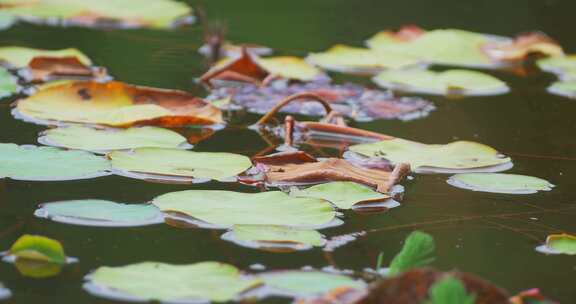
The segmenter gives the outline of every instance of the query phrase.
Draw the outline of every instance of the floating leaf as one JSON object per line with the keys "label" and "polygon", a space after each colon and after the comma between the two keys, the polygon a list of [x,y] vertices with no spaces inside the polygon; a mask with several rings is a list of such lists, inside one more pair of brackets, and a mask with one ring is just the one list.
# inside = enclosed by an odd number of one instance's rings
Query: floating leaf
{"label": "floating leaf", "polygon": [[386,69],[396,69],[418,65],[422,62],[414,57],[404,54],[389,52],[379,52],[369,49],[359,48],[342,45],[337,45],[322,53],[311,53],[306,59],[306,61],[327,70],[349,73],[361,73],[374,74]]}
{"label": "floating leaf", "polygon": [[28,22],[55,25],[59,24],[90,27],[121,28],[135,28],[139,27],[162,28],[168,28],[184,21],[191,15],[192,11],[187,5],[176,1],[168,0],[143,1],[139,0],[75,0],[71,1],[51,0],[25,1],[15,0],[3,0],[0,12],[11,15]]}
{"label": "floating leaf", "polygon": [[83,53],[77,49],[71,48],[56,50],[50,50],[38,49],[23,47],[9,46],[11,47],[0,47],[0,62],[3,62],[11,67],[18,68],[23,68],[28,66],[34,59],[39,57],[50,58],[76,58],[81,63],[87,66],[92,65],[92,61]]}
{"label": "floating leaf", "polygon": [[171,148],[190,148],[185,137],[173,131],[166,129],[154,127],[136,127],[125,129],[97,129],[81,126],[69,126],[50,129],[42,133],[38,141],[45,145],[98,152],[106,152],[112,150],[117,150],[132,149],[146,147]]}
{"label": "floating leaf", "polygon": [[543,253],[548,254],[559,254],[576,255],[576,235],[567,234],[563,233],[564,234],[553,234],[548,236],[545,244],[537,247],[536,250]]}
{"label": "floating leaf", "polygon": [[[282,100],[291,95],[305,92],[319,96],[328,102],[332,108],[347,117],[361,121],[368,121],[378,119],[397,119],[406,120],[424,116],[434,109],[433,104],[421,98],[407,97],[397,97],[387,91],[367,89],[361,86],[348,83],[343,85],[338,85],[320,82],[311,82],[309,83],[297,83],[286,85],[271,85],[263,87],[255,85],[233,86],[220,87],[212,91],[208,99],[215,100],[232,97],[232,104],[227,108],[241,107],[250,112],[262,114],[267,113]],[[322,116],[326,114],[323,106],[314,100],[300,98],[282,108],[282,112],[294,113],[315,116]]]}
{"label": "floating leaf", "polygon": [[292,79],[302,81],[312,81],[324,76],[320,70],[304,61],[300,58],[291,56],[280,56],[276,57],[270,57],[258,58],[257,62],[272,75],[287,79]]}
{"label": "floating leaf", "polygon": [[12,95],[18,91],[18,85],[17,80],[9,71],[4,68],[0,67],[0,98],[3,98]]}
{"label": "floating leaf", "polygon": [[[0,12],[0,30],[3,30],[11,27],[17,20],[14,16]],[[0,289],[0,299],[2,299],[1,290],[1,287]]]}
{"label": "floating leaf", "polygon": [[17,106],[14,113],[16,117],[42,124],[53,124],[59,122],[85,123],[121,127],[131,126],[136,124],[141,125],[179,126],[190,125],[206,125],[222,123],[222,114],[220,110],[201,99],[182,91],[134,86],[115,81],[104,83],[88,81],[79,81],[77,82],[63,82],[53,85],[44,86],[32,96],[18,101]]}
{"label": "floating leaf", "polygon": [[183,214],[205,223],[218,227],[230,227],[234,225],[277,225],[306,228],[326,225],[335,219],[335,212],[330,204],[324,200],[312,198],[298,198],[292,197],[280,191],[273,191],[257,193],[244,193],[228,191],[193,190],[168,193],[155,198],[152,203],[164,212],[175,212]]}
{"label": "floating leaf", "polygon": [[32,260],[28,259],[15,259],[14,263],[18,271],[22,276],[29,277],[37,279],[47,278],[59,275],[61,273],[63,266],[59,264],[43,261]]}
{"label": "floating leaf", "polygon": [[561,81],[555,82],[550,86],[547,89],[547,91],[553,94],[562,96],[574,99],[576,99],[576,80],[568,80],[566,81]]}
{"label": "floating leaf", "polygon": [[479,95],[494,95],[507,93],[509,89],[506,83],[490,75],[475,71],[463,70],[450,70],[442,72],[437,72],[426,70],[393,70],[389,71],[385,71],[372,78],[379,86],[391,89],[419,93],[441,95],[466,95],[470,96]]}
{"label": "floating leaf", "polygon": [[564,55],[562,47],[548,36],[540,32],[527,32],[519,35],[512,40],[493,42],[488,42],[482,46],[482,50],[491,58],[494,60],[505,61],[520,61],[532,54],[536,54],[550,56],[560,56]]}
{"label": "floating leaf", "polygon": [[360,303],[424,303],[429,297],[428,293],[431,287],[436,283],[448,277],[452,277],[459,280],[464,286],[466,291],[470,294],[474,294],[476,298],[476,303],[505,304],[510,304],[507,292],[497,287],[491,283],[473,275],[468,273],[458,272],[440,272],[430,269],[425,268],[406,271],[400,275],[378,281],[372,286],[368,294]]}
{"label": "floating leaf", "polygon": [[538,60],[537,64],[540,69],[556,74],[563,80],[576,80],[576,55],[572,55],[568,56],[558,56],[550,57]]}
{"label": "floating leaf", "polygon": [[103,158],[84,151],[68,151],[50,147],[20,146],[13,144],[0,144],[0,178],[6,177],[18,180],[64,180],[85,179],[109,175],[110,166],[107,160]]}
{"label": "floating leaf", "polygon": [[313,157],[303,152],[287,152],[274,154],[266,156],[253,157],[253,161],[263,174],[266,183],[277,186],[282,185],[292,185],[322,183],[334,181],[350,181],[374,187],[380,192],[387,192],[408,173],[409,169],[403,165],[396,166],[392,172],[379,169],[370,169],[357,166],[345,160],[336,158],[329,158],[319,161]]}
{"label": "floating leaf", "polygon": [[148,204],[123,204],[102,200],[72,200],[68,201],[54,202],[43,204],[35,211],[34,215],[40,217],[67,224],[107,227],[126,227],[141,226],[162,223],[164,222],[163,216],[159,210],[155,206]]}
{"label": "floating leaf", "polygon": [[459,280],[453,277],[449,276],[436,281],[431,287],[428,292],[429,294],[429,300],[426,301],[425,304],[475,304],[475,296],[468,294],[465,287]]}
{"label": "floating leaf", "polygon": [[62,246],[60,242],[43,236],[35,235],[23,235],[13,244],[9,251],[10,255],[14,256],[18,259],[25,259],[34,260],[58,264],[66,264],[66,257]]}
{"label": "floating leaf", "polygon": [[503,156],[491,147],[479,143],[464,141],[453,142],[445,145],[429,145],[397,138],[390,140],[386,140],[375,143],[355,145],[348,148],[349,150],[367,157],[377,157],[384,158],[395,164],[404,163],[408,163],[414,172],[421,173],[449,173],[472,172],[495,172],[509,169],[512,165],[510,158]]}
{"label": "floating leaf", "polygon": [[222,235],[222,239],[230,241],[242,246],[252,248],[276,251],[306,250],[315,247],[323,246],[326,241],[323,235],[314,230],[293,228],[294,227],[265,225],[234,225],[231,230]]}
{"label": "floating leaf", "polygon": [[401,250],[392,260],[389,266],[389,276],[395,276],[413,268],[417,268],[426,266],[433,262],[434,260],[435,243],[433,237],[429,234],[418,231],[414,231],[407,237]]}
{"label": "floating leaf", "polygon": [[351,209],[353,206],[367,203],[383,202],[392,198],[388,195],[382,194],[362,185],[352,182],[331,182],[324,184],[317,185],[301,190],[294,188],[291,191],[289,195],[301,197],[312,197],[324,199],[333,203],[337,207],[341,209]]}
{"label": "floating leaf", "polygon": [[261,284],[261,280],[242,276],[238,269],[231,265],[214,262],[203,262],[185,265],[176,265],[153,262],[144,262],[120,267],[100,267],[85,278],[89,281],[83,286],[87,291],[96,296],[122,300],[143,301],[169,301],[204,302],[226,302],[237,298],[244,292]]}
{"label": "floating leaf", "polygon": [[310,297],[326,293],[336,288],[347,287],[357,289],[365,289],[365,284],[361,281],[355,280],[344,275],[317,271],[276,271],[263,274],[259,276],[267,286],[273,288],[272,293],[274,294],[287,295],[295,297]]}
{"label": "floating leaf", "polygon": [[379,51],[383,51],[402,54],[407,54],[434,64],[475,67],[496,67],[501,64],[494,61],[484,53],[481,47],[488,42],[500,42],[509,41],[508,38],[477,33],[455,29],[442,29],[426,31],[414,26],[403,27],[399,32],[387,31],[383,31],[378,33],[367,41],[367,45],[372,49]]}
{"label": "floating leaf", "polygon": [[251,167],[250,159],[242,155],[230,153],[206,152],[195,152],[176,149],[156,148],[138,148],[138,149],[127,151],[114,151],[108,154],[108,158],[110,158],[112,166],[118,173],[127,175],[131,177],[157,179],[184,178],[183,181],[194,179],[210,179],[223,180],[232,178]]}
{"label": "floating leaf", "polygon": [[457,174],[449,178],[447,182],[451,185],[460,188],[476,191],[513,194],[531,194],[540,191],[549,191],[555,186],[543,179],[534,177],[514,174],[490,173],[468,173],[464,174]]}

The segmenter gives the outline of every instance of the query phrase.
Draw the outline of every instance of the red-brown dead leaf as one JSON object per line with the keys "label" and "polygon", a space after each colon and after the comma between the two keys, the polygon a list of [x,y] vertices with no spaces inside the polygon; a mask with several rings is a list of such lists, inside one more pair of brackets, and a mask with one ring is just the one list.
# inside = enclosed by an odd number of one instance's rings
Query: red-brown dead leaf
{"label": "red-brown dead leaf", "polygon": [[466,288],[468,293],[475,295],[476,299],[475,304],[509,304],[507,292],[497,287],[491,283],[471,274],[456,271],[452,272],[440,272],[430,269],[415,269],[404,273],[396,277],[385,279],[376,283],[371,289],[366,297],[355,303],[362,304],[406,304],[423,303],[428,297],[429,288],[437,281],[447,276],[453,276],[461,281]]}
{"label": "red-brown dead leaf", "polygon": [[270,75],[268,71],[259,65],[246,48],[243,48],[240,56],[220,66],[216,66],[212,68],[200,77],[201,82],[212,87],[211,80],[223,80],[232,81],[247,82],[259,85]]}
{"label": "red-brown dead leaf", "polygon": [[564,54],[562,47],[555,41],[546,35],[540,32],[529,32],[518,36],[510,42],[490,42],[482,46],[484,53],[492,59],[498,61],[519,61],[523,60],[531,54],[535,54],[549,56],[560,56]]}
{"label": "red-brown dead leaf", "polygon": [[309,184],[336,181],[350,181],[366,185],[371,187],[375,187],[377,191],[384,193],[388,192],[395,184],[403,179],[410,171],[409,165],[405,164],[400,164],[395,167],[393,171],[389,171],[377,169],[370,169],[357,166],[343,159],[335,158],[329,158],[321,160],[317,160],[313,157],[303,152],[299,151],[297,152],[289,152],[279,153],[267,156],[259,156],[253,158],[253,162],[264,174],[265,182],[273,185],[292,184]]}
{"label": "red-brown dead leaf", "polygon": [[31,81],[36,82],[42,82],[60,78],[87,79],[93,79],[106,77],[106,72],[104,68],[93,69],[85,65],[75,57],[34,57],[28,65],[31,73]]}

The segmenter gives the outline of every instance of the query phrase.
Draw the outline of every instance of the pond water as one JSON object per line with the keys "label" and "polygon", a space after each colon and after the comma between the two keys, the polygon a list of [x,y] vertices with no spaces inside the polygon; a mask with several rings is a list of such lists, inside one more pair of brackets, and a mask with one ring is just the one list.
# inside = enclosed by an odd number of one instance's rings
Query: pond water
{"label": "pond water", "polygon": [[[446,175],[417,175],[414,180],[404,182],[406,191],[402,206],[381,214],[364,215],[346,212],[344,225],[321,231],[329,236],[368,230],[366,236],[331,253],[317,249],[292,253],[270,253],[242,247],[220,240],[220,232],[203,229],[180,229],[165,225],[116,229],[65,225],[33,217],[38,202],[93,198],[132,203],[145,202],[163,193],[188,189],[213,189],[255,192],[255,188],[232,183],[213,182],[195,185],[176,185],[153,183],[117,176],[110,176],[87,180],[59,182],[28,182],[5,179],[0,181],[0,249],[7,249],[21,234],[40,234],[60,240],[68,254],[80,258],[80,262],[67,267],[60,276],[39,280],[22,277],[12,265],[0,263],[0,280],[15,293],[8,303],[116,303],[91,296],[82,289],[83,276],[100,265],[116,266],[150,260],[171,263],[191,263],[210,260],[230,263],[244,270],[253,264],[263,264],[269,269],[334,266],[338,268],[359,270],[374,266],[379,251],[388,262],[401,247],[401,242],[412,229],[420,229],[433,235],[437,242],[437,260],[433,265],[443,270],[457,269],[478,274],[513,292],[539,286],[547,296],[563,303],[576,303],[576,259],[572,256],[559,255],[547,256],[534,250],[551,232],[576,232],[576,184],[575,101],[548,94],[544,89],[556,76],[537,71],[523,77],[496,70],[492,73],[512,86],[509,94],[491,97],[472,97],[454,100],[441,97],[428,97],[438,107],[429,117],[408,122],[390,121],[355,123],[356,127],[428,143],[446,143],[457,139],[478,141],[494,147],[512,157],[515,165],[509,172],[541,177],[557,185],[553,191],[529,195],[511,195],[474,192],[452,187],[446,183]],[[576,52],[576,40],[571,23],[576,2],[568,0],[448,1],[343,1],[223,1],[211,0],[201,3],[190,1],[193,6],[202,4],[211,18],[227,23],[229,40],[262,44],[274,48],[277,54],[305,55],[310,51],[321,51],[337,43],[357,45],[377,31],[412,23],[430,29],[448,27],[511,36],[522,31],[541,30],[553,37],[570,53]],[[186,90],[203,97],[206,91],[192,81],[208,68],[203,57],[196,52],[202,41],[202,30],[197,24],[173,31],[131,30],[102,31],[89,29],[48,27],[20,24],[0,33],[0,44],[45,48],[78,47],[99,65],[106,66],[116,79],[135,84]],[[257,133],[241,127],[257,120],[257,115],[247,114],[236,118],[234,125],[195,145],[195,151],[229,151],[249,156],[268,146]],[[0,102],[0,142],[35,145],[38,134],[44,127],[16,120],[10,115],[9,99]],[[371,85],[369,79],[333,74],[337,81],[351,81]],[[284,299],[269,299],[263,302],[289,302]]]}

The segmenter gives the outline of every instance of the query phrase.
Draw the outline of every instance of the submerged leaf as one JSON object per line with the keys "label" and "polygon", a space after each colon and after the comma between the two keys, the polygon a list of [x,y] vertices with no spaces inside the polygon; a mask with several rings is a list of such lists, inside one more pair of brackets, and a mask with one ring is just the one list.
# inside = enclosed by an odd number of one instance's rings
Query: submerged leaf
{"label": "submerged leaf", "polygon": [[261,225],[234,225],[231,230],[222,235],[222,239],[230,241],[242,246],[252,248],[276,251],[287,250],[306,250],[315,247],[323,246],[326,241],[323,235],[314,230],[306,229],[302,229],[285,226]]}
{"label": "submerged leaf", "polygon": [[509,169],[512,165],[510,158],[503,156],[491,147],[479,143],[464,141],[453,142],[445,145],[429,145],[397,138],[390,140],[386,140],[375,143],[355,145],[348,148],[351,151],[367,157],[378,157],[386,159],[395,164],[404,163],[408,163],[414,172],[421,173],[449,173],[472,172],[492,172],[501,171]]}
{"label": "submerged leaf", "polygon": [[365,289],[365,284],[361,281],[355,280],[344,275],[317,271],[276,271],[263,274],[259,276],[267,286],[272,288],[271,294],[289,295],[289,296],[302,298],[320,295],[337,288],[347,287],[357,289]]}
{"label": "submerged leaf", "polygon": [[62,82],[57,84],[44,86],[37,92],[29,97],[18,101],[14,113],[16,117],[42,124],[54,124],[54,122],[63,122],[96,124],[119,127],[138,125],[182,126],[187,125],[206,125],[222,123],[222,114],[220,110],[201,99],[182,91],[151,88],[135,86],[115,81],[104,83],[88,81],[78,81],[76,82]]}
{"label": "submerged leaf", "polygon": [[565,81],[561,81],[555,82],[550,86],[547,89],[547,91],[553,94],[570,98],[575,99],[576,99],[576,80],[567,80]]}
{"label": "submerged leaf", "polygon": [[389,276],[395,276],[413,268],[417,268],[427,266],[434,261],[435,242],[431,235],[418,231],[414,231],[407,237],[401,250],[392,260],[389,266]]}
{"label": "submerged leaf", "polygon": [[9,251],[10,255],[14,256],[18,259],[23,259],[34,260],[58,264],[66,264],[66,257],[62,246],[60,242],[43,236],[35,235],[23,235],[12,245]]}
{"label": "submerged leaf", "polygon": [[18,83],[16,77],[13,76],[9,71],[2,67],[0,67],[0,98],[8,97],[8,96],[12,95],[18,91]]}
{"label": "submerged leaf", "polygon": [[290,195],[301,197],[312,197],[324,199],[331,202],[337,207],[341,209],[350,209],[357,205],[368,203],[381,202],[391,199],[389,195],[382,194],[362,185],[352,182],[332,182],[314,186],[301,190],[295,188],[291,190]]}
{"label": "submerged leaf", "polygon": [[[347,117],[361,121],[368,121],[378,119],[397,119],[406,120],[424,116],[434,109],[433,104],[421,98],[407,97],[396,97],[388,91],[368,89],[361,86],[348,83],[341,85],[319,82],[299,83],[286,85],[276,84],[263,87],[252,85],[222,87],[212,91],[208,99],[215,100],[231,97],[232,103],[228,108],[241,107],[250,112],[262,114],[266,113],[282,100],[293,94],[308,93],[316,95],[327,101],[333,109]],[[306,98],[300,98],[282,108],[281,112],[294,113],[315,116],[322,116],[326,114],[323,106],[314,100]]]}
{"label": "submerged leaf", "polygon": [[489,42],[498,42],[509,41],[508,38],[477,33],[455,29],[441,29],[426,31],[414,26],[403,27],[399,32],[387,31],[383,31],[378,33],[367,41],[367,45],[372,49],[379,51],[383,51],[402,54],[407,54],[434,64],[474,67],[496,67],[502,64],[494,61],[490,58],[482,51],[481,46]]}
{"label": "submerged leaf", "polygon": [[350,181],[366,185],[371,187],[375,187],[378,192],[386,193],[398,182],[402,180],[409,170],[409,168],[403,164],[397,165],[392,172],[379,169],[370,169],[357,166],[343,159],[333,158],[329,158],[319,161],[307,154],[302,152],[284,152],[265,156],[253,157],[253,161],[264,175],[265,182],[274,186],[324,183],[334,181]]}
{"label": "submerged leaf", "polygon": [[509,89],[506,83],[490,75],[475,71],[463,70],[450,70],[442,72],[437,72],[426,70],[394,70],[382,72],[372,79],[380,86],[391,89],[420,93],[440,95],[466,95],[470,96],[477,95],[494,95],[507,93]]}
{"label": "submerged leaf", "polygon": [[564,234],[553,234],[548,236],[545,244],[540,246],[536,248],[537,251],[548,254],[559,254],[576,255],[576,235],[568,234],[562,233]]}
{"label": "submerged leaf", "polygon": [[134,150],[124,151],[114,151],[108,154],[108,157],[111,161],[112,166],[118,173],[137,178],[150,179],[168,180],[172,177],[176,178],[181,177],[183,181],[194,179],[210,179],[223,180],[232,178],[251,167],[250,159],[242,155],[230,153],[208,152],[196,152],[177,149],[157,148],[139,148]]}
{"label": "submerged leaf", "polygon": [[195,190],[168,193],[155,198],[152,203],[164,212],[177,212],[214,226],[227,228],[236,225],[277,225],[306,228],[326,225],[333,221],[336,215],[331,205],[324,200],[311,198],[294,198],[280,191],[273,191],[257,193],[244,193],[228,191]]}
{"label": "submerged leaf", "polygon": [[40,217],[67,224],[108,227],[128,227],[141,226],[162,223],[164,222],[163,216],[157,207],[149,204],[122,204],[109,201],[91,199],[93,200],[73,200],[47,203],[43,204],[35,211],[34,215]]}
{"label": "submerged leaf", "polygon": [[492,173],[467,173],[463,174],[457,174],[449,178],[447,182],[451,185],[456,187],[470,190],[496,193],[519,194],[531,194],[540,191],[549,191],[555,186],[545,180],[539,178],[528,176],[512,174]]}
{"label": "submerged leaf", "polygon": [[465,287],[458,279],[451,276],[448,276],[435,282],[430,288],[428,292],[429,294],[429,300],[426,301],[425,304],[475,304],[475,296],[468,294]]}
{"label": "submerged leaf", "polygon": [[110,167],[109,162],[103,158],[84,151],[68,151],[50,147],[22,146],[18,146],[14,144],[0,144],[0,178],[6,177],[18,180],[64,180],[85,179],[108,175]]}
{"label": "submerged leaf", "polygon": [[419,59],[409,55],[391,52],[379,51],[368,49],[352,47],[344,45],[337,45],[322,53],[311,53],[306,59],[306,61],[327,70],[349,73],[359,73],[374,74],[387,69],[396,69],[419,65],[422,63]]}
{"label": "submerged leaf", "polygon": [[76,149],[97,152],[104,152],[112,150],[119,150],[132,149],[146,147],[171,148],[190,148],[185,137],[173,131],[166,129],[154,127],[136,127],[125,129],[98,129],[82,126],[71,126],[51,129],[43,132],[38,140],[42,144],[71,149]]}
{"label": "submerged leaf", "polygon": [[214,262],[203,262],[185,265],[176,265],[153,262],[144,262],[120,267],[100,267],[85,278],[89,281],[83,286],[87,291],[96,296],[125,300],[129,299],[133,301],[162,301],[219,302],[224,302],[232,300],[240,296],[244,292],[255,287],[262,282],[258,279],[243,277],[237,268],[231,265]]}
{"label": "submerged leaf", "polygon": [[67,1],[53,0],[22,1],[18,0],[3,0],[0,12],[13,16],[28,22],[55,25],[59,24],[90,27],[138,28],[136,27],[167,28],[175,25],[191,15],[192,11],[186,4],[170,0],[156,0],[152,1],[132,0],[73,0]]}

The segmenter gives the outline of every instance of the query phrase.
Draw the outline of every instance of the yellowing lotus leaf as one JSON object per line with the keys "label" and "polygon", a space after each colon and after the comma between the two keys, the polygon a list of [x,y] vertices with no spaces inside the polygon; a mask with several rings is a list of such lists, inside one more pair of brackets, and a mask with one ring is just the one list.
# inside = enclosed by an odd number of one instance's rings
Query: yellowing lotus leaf
{"label": "yellowing lotus leaf", "polygon": [[548,254],[557,254],[576,255],[576,235],[563,233],[561,234],[554,234],[548,235],[547,239],[545,244],[537,247],[536,250],[543,253]]}
{"label": "yellowing lotus leaf", "polygon": [[323,75],[322,71],[307,63],[301,58],[289,56],[280,56],[276,57],[263,57],[257,59],[258,63],[272,75],[288,79],[293,79],[303,81],[312,81]]}
{"label": "yellowing lotus leaf", "polygon": [[14,114],[19,118],[41,124],[52,124],[56,122],[83,123],[121,127],[125,127],[137,124],[142,125],[178,126],[191,125],[209,125],[223,122],[221,111],[217,108],[201,99],[182,91],[151,88],[135,86],[115,81],[104,83],[89,81],[79,81],[75,82],[60,82],[56,84],[41,87],[39,91],[27,98],[18,101]]}
{"label": "yellowing lotus leaf", "polygon": [[571,55],[567,56],[558,56],[541,59],[537,61],[537,64],[542,70],[556,74],[563,80],[576,80],[576,55]]}
{"label": "yellowing lotus leaf", "polygon": [[113,298],[125,301],[129,299],[133,301],[159,301],[195,303],[222,302],[230,301],[236,298],[242,293],[261,284],[260,279],[243,276],[237,268],[232,265],[214,262],[203,262],[185,265],[177,265],[154,262],[143,262],[119,267],[100,267],[86,277],[87,282],[83,287],[91,294],[106,298]]}
{"label": "yellowing lotus leaf", "polygon": [[437,72],[426,70],[392,70],[385,71],[372,78],[379,86],[386,88],[418,93],[441,95],[494,95],[507,93],[509,89],[506,83],[490,75],[476,71],[462,70],[450,70],[442,72]]}
{"label": "yellowing lotus leaf", "polygon": [[343,45],[337,45],[324,52],[320,53],[311,53],[306,59],[307,62],[318,66],[324,69],[329,70],[347,73],[364,73],[373,74],[388,69],[395,69],[408,67],[417,65],[422,62],[418,59],[409,55],[394,52],[376,51],[369,49],[360,48]]}
{"label": "yellowing lotus leaf", "polygon": [[132,177],[147,179],[169,180],[174,178],[185,181],[192,181],[192,179],[210,179],[223,180],[230,179],[250,168],[252,164],[249,158],[242,155],[230,153],[206,152],[196,152],[177,149],[159,148],[138,148],[138,149],[126,151],[114,151],[108,154],[113,168],[117,173],[126,175]]}
{"label": "yellowing lotus leaf", "polygon": [[304,228],[323,226],[327,225],[335,219],[335,212],[330,204],[326,201],[314,198],[300,198],[292,197],[280,191],[272,191],[256,193],[244,193],[228,191],[204,190],[188,190],[168,193],[155,198],[152,203],[164,212],[176,212],[200,221],[205,224],[209,224],[218,228],[227,228],[237,225],[277,225]]}
{"label": "yellowing lotus leaf", "polygon": [[443,145],[430,145],[397,138],[368,144],[363,144],[351,146],[349,150],[364,156],[371,157],[378,157],[386,159],[394,164],[409,163],[412,170],[418,173],[452,173],[475,172],[494,172],[508,169],[512,166],[511,159],[500,154],[494,149],[488,146],[478,143],[466,141],[458,141]]}
{"label": "yellowing lotus leaf", "polygon": [[60,242],[43,236],[35,235],[22,235],[11,247],[8,253],[18,258],[41,261],[51,263],[62,264],[66,264],[66,257],[62,246]]}
{"label": "yellowing lotus leaf", "polygon": [[82,126],[71,126],[67,127],[60,127],[44,131],[39,139],[42,144],[65,148],[91,151],[96,152],[104,152],[112,150],[117,150],[132,149],[146,147],[173,148],[190,148],[185,137],[171,130],[155,127],[134,127],[126,129],[98,129]]}
{"label": "yellowing lotus leaf", "polygon": [[0,47],[0,62],[4,62],[8,64],[12,67],[21,68],[28,66],[33,59],[37,57],[45,57],[58,58],[73,57],[78,59],[83,64],[88,66],[92,65],[91,60],[83,53],[77,49],[71,48],[56,50],[50,50],[38,49],[23,47],[9,46],[11,47]]}
{"label": "yellowing lotus leaf", "polygon": [[185,3],[169,0],[48,0],[35,0],[31,1],[9,0],[1,0],[0,12],[11,15],[23,20],[35,23],[58,24],[52,21],[56,19],[67,25],[94,27],[107,27],[130,28],[142,27],[159,28],[169,28],[180,22],[191,15],[192,11]]}

